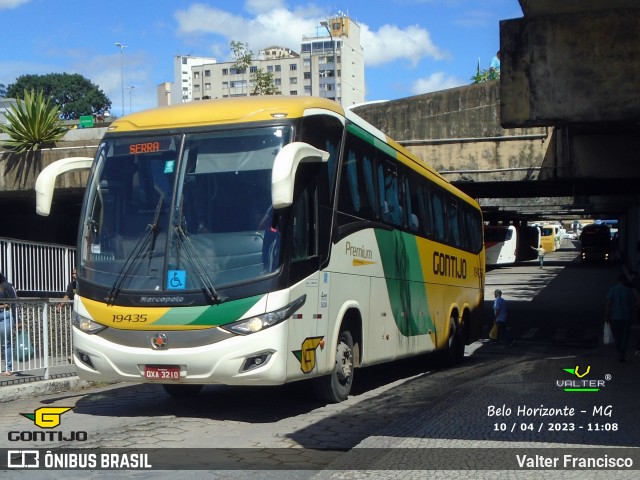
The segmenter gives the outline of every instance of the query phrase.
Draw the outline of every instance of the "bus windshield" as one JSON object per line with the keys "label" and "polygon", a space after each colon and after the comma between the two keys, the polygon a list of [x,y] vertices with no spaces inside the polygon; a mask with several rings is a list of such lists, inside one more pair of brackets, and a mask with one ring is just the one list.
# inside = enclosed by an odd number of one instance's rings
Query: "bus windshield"
{"label": "bus windshield", "polygon": [[276,155],[291,138],[291,127],[279,126],[187,134],[128,136],[121,134],[107,134],[99,148],[92,176],[89,181],[80,235],[80,261],[87,280],[112,291],[191,291],[250,281],[275,271],[280,265],[279,234],[272,222],[271,193],[271,171]]}

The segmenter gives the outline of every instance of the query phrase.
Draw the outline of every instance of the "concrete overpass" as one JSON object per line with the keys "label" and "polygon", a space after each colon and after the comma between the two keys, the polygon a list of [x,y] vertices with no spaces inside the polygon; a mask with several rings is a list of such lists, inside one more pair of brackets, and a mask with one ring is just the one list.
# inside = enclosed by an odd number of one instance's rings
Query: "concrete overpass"
{"label": "concrete overpass", "polygon": [[530,218],[558,219],[576,215],[618,217],[621,222],[621,247],[632,268],[639,270],[640,226],[640,98],[637,94],[637,80],[640,76],[640,5],[634,0],[520,0],[524,17],[500,21],[501,77],[499,81],[359,107],[356,112],[419,155],[462,189],[480,200],[488,218],[519,220]]}

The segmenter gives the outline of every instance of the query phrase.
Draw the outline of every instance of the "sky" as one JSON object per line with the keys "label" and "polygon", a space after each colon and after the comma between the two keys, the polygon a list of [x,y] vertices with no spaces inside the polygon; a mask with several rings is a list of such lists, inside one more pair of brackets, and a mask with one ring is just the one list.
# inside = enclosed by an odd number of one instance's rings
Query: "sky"
{"label": "sky", "polygon": [[479,62],[482,69],[487,69],[499,46],[499,21],[523,16],[518,0],[328,0],[220,0],[216,1],[112,0],[101,2],[86,0],[0,0],[0,83],[10,86],[21,75],[58,73],[81,74],[98,86],[112,102],[111,114],[119,116],[128,112],[157,107],[156,87],[163,82],[173,82],[173,58],[179,54],[214,58],[219,62],[232,61],[230,41],[246,42],[254,53],[270,45],[285,46],[299,53],[302,35],[313,35],[320,22],[341,12],[359,24],[365,60],[365,101],[391,100],[470,84]]}

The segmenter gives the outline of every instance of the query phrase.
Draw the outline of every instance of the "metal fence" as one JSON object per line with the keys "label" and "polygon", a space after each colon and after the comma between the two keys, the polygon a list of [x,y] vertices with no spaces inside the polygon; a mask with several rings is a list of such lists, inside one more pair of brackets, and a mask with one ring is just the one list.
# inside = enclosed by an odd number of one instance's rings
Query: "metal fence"
{"label": "metal fence", "polygon": [[6,319],[0,323],[0,345],[2,352],[2,372],[7,371],[7,362],[9,353],[12,358],[12,372],[44,369],[44,378],[49,378],[50,369],[59,366],[65,366],[72,362],[72,302],[53,299],[23,298],[14,300],[2,299],[3,303],[10,304],[9,309],[13,312],[11,322]]}
{"label": "metal fence", "polygon": [[12,283],[20,295],[39,296],[58,296],[65,291],[67,285],[71,279],[71,273],[75,264],[75,247],[4,238],[0,238],[0,272],[4,273],[8,281]]}

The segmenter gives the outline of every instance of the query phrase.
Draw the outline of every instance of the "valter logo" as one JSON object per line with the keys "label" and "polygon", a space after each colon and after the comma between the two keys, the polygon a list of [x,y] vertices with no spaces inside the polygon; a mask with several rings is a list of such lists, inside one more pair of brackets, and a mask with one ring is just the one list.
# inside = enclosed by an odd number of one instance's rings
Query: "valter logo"
{"label": "valter logo", "polygon": [[556,380],[557,387],[561,388],[566,392],[597,392],[606,386],[606,382],[611,380],[611,375],[607,374],[604,379],[598,379],[586,378],[591,372],[591,365],[584,367],[578,365],[573,368],[567,368],[561,369],[576,378],[568,379]]}

